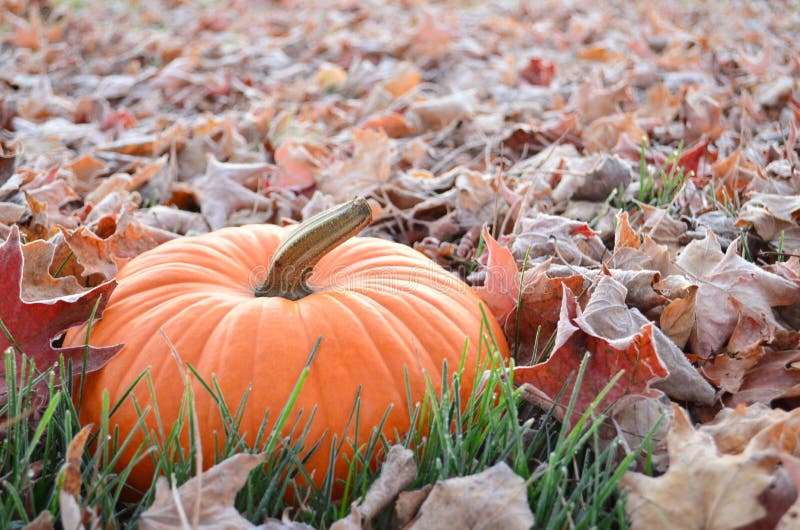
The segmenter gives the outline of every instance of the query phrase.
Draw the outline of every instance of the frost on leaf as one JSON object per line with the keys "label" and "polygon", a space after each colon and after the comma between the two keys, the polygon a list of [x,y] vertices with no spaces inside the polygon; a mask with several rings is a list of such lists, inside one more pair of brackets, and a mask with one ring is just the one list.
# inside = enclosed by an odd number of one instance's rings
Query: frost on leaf
{"label": "frost on leaf", "polygon": [[[619,372],[623,373],[600,402],[597,410],[601,411],[608,407],[620,408],[639,399],[661,397],[662,392],[651,387],[652,383],[664,379],[669,373],[656,352],[653,336],[653,324],[647,324],[634,334],[616,339],[600,336],[580,320],[581,312],[574,295],[564,287],[560,320],[553,352],[546,362],[532,366],[515,368],[513,377],[515,385],[525,385],[524,394],[526,399],[544,408],[552,406],[568,381],[564,398],[556,404],[555,417],[573,423],[587,410],[600,393]],[[589,354],[585,373],[579,388],[575,388],[577,375],[582,361]],[[571,418],[566,418],[566,405],[574,392],[578,392]]]}
{"label": "frost on leaf", "polygon": [[[11,351],[16,358],[17,368],[21,366],[21,353],[25,353],[35,363],[38,370],[43,371],[53,366],[63,356],[65,362],[71,361],[74,374],[97,371],[121,349],[121,345],[106,347],[81,346],[66,348],[53,348],[52,341],[69,328],[87,322],[95,311],[94,319],[100,317],[116,284],[113,279],[84,292],[64,295],[54,287],[53,297],[32,302],[22,299],[23,255],[18,229],[14,227],[6,241],[0,247],[0,270],[4,271],[0,279],[0,290],[4,295],[4,303],[0,305],[0,319],[4,328],[0,336],[0,352]],[[6,393],[5,362],[0,367],[0,397]]]}

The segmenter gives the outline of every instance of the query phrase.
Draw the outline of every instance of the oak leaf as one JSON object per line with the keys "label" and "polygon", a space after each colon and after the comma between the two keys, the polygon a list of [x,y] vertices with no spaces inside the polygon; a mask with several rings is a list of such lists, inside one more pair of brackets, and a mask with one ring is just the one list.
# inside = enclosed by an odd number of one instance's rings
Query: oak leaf
{"label": "oak leaf", "polygon": [[[651,388],[652,384],[667,377],[669,373],[656,352],[653,337],[653,324],[646,324],[632,336],[610,339],[598,335],[581,317],[581,310],[574,295],[564,287],[560,319],[553,352],[546,362],[532,366],[515,368],[513,376],[515,385],[524,385],[523,397],[544,409],[555,405],[555,415],[558,419],[572,423],[577,420],[618,373],[625,371],[599,403],[599,411],[611,406],[618,408],[644,398],[657,398],[663,395],[661,391]],[[589,354],[585,374],[580,386],[576,389],[576,377],[582,362],[587,353]],[[578,392],[571,418],[566,417],[566,404],[574,392]],[[560,403],[554,403],[569,380],[564,400]]]}

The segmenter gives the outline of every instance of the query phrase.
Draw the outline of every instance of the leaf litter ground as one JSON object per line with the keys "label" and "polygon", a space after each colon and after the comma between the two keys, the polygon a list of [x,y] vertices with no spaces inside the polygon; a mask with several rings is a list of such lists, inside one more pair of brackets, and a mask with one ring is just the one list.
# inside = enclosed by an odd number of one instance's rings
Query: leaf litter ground
{"label": "leaf litter ground", "polygon": [[[588,351],[587,384],[578,394],[574,414],[581,415],[604,386],[614,428],[623,441],[642,438],[662,412],[674,418],[652,448],[659,477],[628,474],[629,518],[634,527],[753,524],[791,528],[796,514],[800,425],[793,416],[800,390],[800,184],[797,132],[800,122],[799,10],[792,2],[678,3],[610,2],[601,7],[552,1],[430,4],[415,2],[136,2],[4,1],[0,37],[0,229],[4,289],[0,346],[22,349],[41,364],[53,363],[52,341],[64,328],[103,310],[97,296],[112,289],[114,275],[129,259],[170,239],[252,222],[293,223],[360,193],[370,198],[377,216],[365,233],[409,244],[473,285],[502,324],[518,363],[513,379],[541,407],[550,406]],[[113,351],[91,350],[87,369],[97,369]],[[778,490],[788,502],[768,504]],[[76,360],[84,352],[60,352]],[[734,486],[737,502],[725,501]]]}

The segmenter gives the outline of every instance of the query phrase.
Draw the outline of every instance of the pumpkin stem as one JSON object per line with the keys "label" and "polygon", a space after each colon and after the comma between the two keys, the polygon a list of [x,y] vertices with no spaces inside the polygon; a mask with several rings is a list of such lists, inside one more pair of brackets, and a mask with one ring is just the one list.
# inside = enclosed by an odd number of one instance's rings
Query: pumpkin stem
{"label": "pumpkin stem", "polygon": [[255,290],[255,296],[277,296],[293,300],[297,300],[313,292],[307,283],[314,267],[323,256],[359,232],[372,221],[371,209],[366,199],[361,196],[348,202],[315,215],[302,223],[286,238],[281,242],[272,258],[264,283]]}

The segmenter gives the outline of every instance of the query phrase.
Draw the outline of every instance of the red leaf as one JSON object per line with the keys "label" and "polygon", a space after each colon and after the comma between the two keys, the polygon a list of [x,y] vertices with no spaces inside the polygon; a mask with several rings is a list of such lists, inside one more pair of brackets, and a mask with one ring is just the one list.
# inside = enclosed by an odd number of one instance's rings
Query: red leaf
{"label": "red leaf", "polygon": [[507,319],[517,305],[520,286],[516,261],[509,249],[499,244],[491,235],[485,226],[482,233],[486,245],[487,259],[486,268],[487,268],[485,285],[475,290],[501,324]]}
{"label": "red leaf", "polygon": [[[69,328],[86,322],[97,304],[96,318],[101,315],[112,291],[116,286],[116,282],[111,280],[82,293],[60,296],[33,302],[27,302],[21,298],[23,259],[18,228],[14,225],[7,240],[0,247],[0,270],[4,271],[0,281],[0,290],[4,295],[4,301],[0,308],[0,318],[14,342],[4,333],[0,333],[0,353],[12,347],[19,367],[20,350],[26,354],[36,363],[37,369],[45,370],[56,363],[62,354],[65,361],[72,361],[74,373],[81,373],[85,347],[54,348],[50,341]],[[122,345],[101,348],[89,347],[85,371],[90,372],[98,370],[115,354],[121,349]],[[5,367],[4,362],[0,367],[0,395],[6,394]]]}
{"label": "red leaf", "polygon": [[569,290],[580,290],[585,280],[581,275],[552,278],[547,273],[550,264],[549,260],[528,269],[523,274],[517,270],[517,263],[510,250],[497,242],[484,227],[483,237],[487,247],[487,262],[486,281],[484,286],[475,288],[476,291],[503,326],[505,335],[510,340],[517,363],[528,363],[544,349],[555,330],[559,319],[563,290],[561,285],[566,285]]}
{"label": "red leaf", "polygon": [[536,86],[549,86],[555,74],[555,66],[552,62],[536,57],[530,59],[529,63],[525,68],[521,70],[520,75],[529,83]]}
{"label": "red leaf", "polygon": [[[561,314],[554,350],[547,362],[528,367],[514,368],[514,382],[518,385],[527,384],[525,398],[545,408],[552,405],[571,375],[572,380],[562,400],[556,407],[555,416],[562,421],[574,422],[582,415],[616,374],[624,369],[624,374],[599,403],[599,411],[613,404],[618,407],[645,397],[658,398],[663,393],[649,387],[652,383],[668,376],[668,371],[656,353],[653,337],[652,323],[645,325],[635,335],[621,339],[611,340],[591,334],[590,330],[584,330],[576,320],[581,314],[575,295],[564,286]],[[587,351],[590,355],[583,380],[579,389],[572,418],[566,418],[566,405],[574,391],[575,380],[581,363]]]}
{"label": "red leaf", "polygon": [[575,227],[570,230],[570,234],[577,234],[582,235],[588,238],[595,236],[599,236],[600,234],[591,229],[587,224],[582,224]]}

